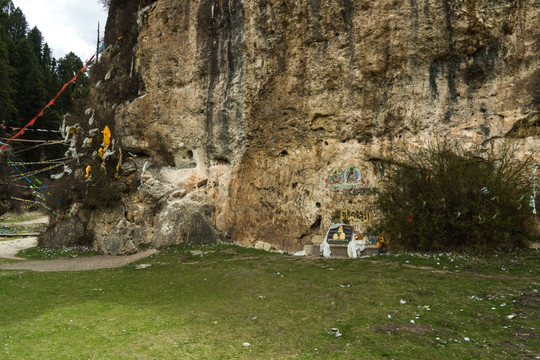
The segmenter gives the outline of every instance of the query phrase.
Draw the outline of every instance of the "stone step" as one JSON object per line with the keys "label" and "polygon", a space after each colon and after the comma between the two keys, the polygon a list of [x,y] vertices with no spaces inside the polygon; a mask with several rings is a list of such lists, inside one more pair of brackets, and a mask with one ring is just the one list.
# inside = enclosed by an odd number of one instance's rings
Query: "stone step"
{"label": "stone step", "polygon": [[[331,258],[348,258],[347,249],[347,245],[338,245],[332,244],[330,246],[331,254]],[[304,250],[308,256],[312,256],[317,257],[321,256],[320,253],[320,244],[310,244],[304,246]],[[378,247],[375,245],[367,245],[362,252],[360,256],[374,256],[378,254]]]}

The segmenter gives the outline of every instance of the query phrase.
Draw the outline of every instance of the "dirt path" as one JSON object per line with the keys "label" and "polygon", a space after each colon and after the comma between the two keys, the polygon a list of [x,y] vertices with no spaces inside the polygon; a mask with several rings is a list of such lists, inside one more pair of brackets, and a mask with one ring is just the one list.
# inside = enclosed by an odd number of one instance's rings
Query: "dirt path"
{"label": "dirt path", "polygon": [[35,219],[22,222],[8,223],[1,223],[4,225],[13,226],[11,227],[25,226],[38,224],[42,224],[44,225],[48,224],[49,219],[48,216],[44,216]]}
{"label": "dirt path", "polygon": [[25,260],[16,256],[19,251],[37,246],[38,241],[37,237],[28,237],[19,239],[4,241],[0,241],[0,257],[3,258],[19,260]]}
{"label": "dirt path", "polygon": [[102,255],[87,257],[81,257],[66,259],[58,259],[38,261],[29,261],[16,263],[12,263],[0,265],[0,269],[5,270],[29,270],[41,272],[72,271],[81,271],[120,267],[149,256],[158,252],[156,249],[150,249],[133,255],[125,256]]}

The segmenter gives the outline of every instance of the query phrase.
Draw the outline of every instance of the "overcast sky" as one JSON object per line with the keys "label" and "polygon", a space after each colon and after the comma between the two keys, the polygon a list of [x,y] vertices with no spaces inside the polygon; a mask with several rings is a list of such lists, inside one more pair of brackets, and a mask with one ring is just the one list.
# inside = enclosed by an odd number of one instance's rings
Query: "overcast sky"
{"label": "overcast sky", "polygon": [[22,9],[31,30],[35,25],[40,30],[44,39],[52,50],[54,57],[58,59],[71,51],[78,55],[84,63],[91,55],[95,53],[96,47],[98,20],[100,24],[100,36],[103,37],[107,14],[105,10],[98,0],[12,0],[15,6]]}

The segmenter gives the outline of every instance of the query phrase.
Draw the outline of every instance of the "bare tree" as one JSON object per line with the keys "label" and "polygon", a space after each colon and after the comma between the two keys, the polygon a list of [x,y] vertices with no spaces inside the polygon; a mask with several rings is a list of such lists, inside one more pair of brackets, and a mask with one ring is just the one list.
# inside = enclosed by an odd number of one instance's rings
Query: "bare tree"
{"label": "bare tree", "polygon": [[106,9],[108,9],[109,8],[111,4],[111,0],[98,0],[99,3]]}

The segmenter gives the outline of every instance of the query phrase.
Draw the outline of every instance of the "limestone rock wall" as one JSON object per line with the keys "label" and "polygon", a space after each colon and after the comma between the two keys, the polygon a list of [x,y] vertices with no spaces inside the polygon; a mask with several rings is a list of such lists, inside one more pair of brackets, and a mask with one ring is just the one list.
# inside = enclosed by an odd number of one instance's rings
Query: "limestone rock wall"
{"label": "limestone rock wall", "polygon": [[[496,147],[504,138],[521,143],[523,154],[538,150],[540,98],[540,0],[380,0],[159,0],[140,2],[137,13],[127,7],[123,16],[131,16],[137,21],[134,69],[144,85],[144,95],[117,105],[114,134],[126,150],[149,156],[149,162],[161,151],[168,153],[168,167],[153,165],[153,179],[161,190],[158,201],[145,203],[143,194],[124,198],[125,225],[135,229],[125,235],[156,246],[189,240],[183,228],[207,229],[196,236],[226,236],[239,243],[252,245],[261,240],[281,249],[296,250],[331,223],[332,215],[345,214],[364,231],[377,219],[369,193],[385,170],[375,159],[393,154],[397,149],[421,147],[438,138],[456,139],[466,147],[477,145]],[[107,24],[108,39],[116,39],[115,26]],[[118,18],[123,7],[116,7],[108,20]]]}

